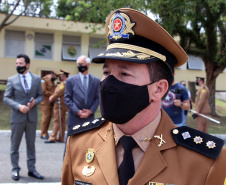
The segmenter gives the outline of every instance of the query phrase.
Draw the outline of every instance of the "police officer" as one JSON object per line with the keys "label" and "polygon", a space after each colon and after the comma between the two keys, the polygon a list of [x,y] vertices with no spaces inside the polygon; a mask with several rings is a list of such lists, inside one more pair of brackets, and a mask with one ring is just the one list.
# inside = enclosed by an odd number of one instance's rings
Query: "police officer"
{"label": "police officer", "polygon": [[58,72],[54,70],[49,74],[48,74],[42,78],[41,82],[42,86],[43,96],[43,100],[40,105],[42,113],[41,124],[41,139],[48,139],[48,131],[49,127],[53,112],[53,104],[49,102],[49,97],[53,94],[55,89],[55,85],[54,81],[56,80],[58,76]]}
{"label": "police officer", "polygon": [[65,131],[66,127],[66,114],[67,108],[64,102],[64,96],[66,80],[68,78],[69,74],[67,71],[60,69],[60,74],[59,76],[61,83],[57,85],[54,94],[49,97],[49,102],[53,103],[54,101],[54,107],[53,126],[53,130],[49,138],[45,143],[55,143],[56,141],[60,142],[64,142]]}
{"label": "police officer", "polygon": [[204,83],[205,78],[201,77],[196,77],[196,85],[200,87],[196,93],[195,104],[196,105],[195,110],[197,113],[193,115],[193,118],[196,118],[197,115],[197,129],[206,133],[208,133],[207,119],[201,116],[198,116],[199,113],[203,114],[207,116],[211,112],[209,104],[209,99],[210,93],[208,88]]}
{"label": "police officer", "polygon": [[168,184],[181,185],[201,185],[224,184],[226,176],[226,149],[223,147],[224,141],[215,137],[191,128],[184,126],[178,128],[161,108],[161,101],[166,94],[173,81],[172,69],[183,65],[188,59],[186,54],[176,41],[160,26],[144,14],[135,10],[126,8],[121,8],[110,13],[106,21],[106,34],[108,38],[109,44],[106,51],[93,58],[93,62],[104,63],[103,73],[103,77],[100,83],[100,108],[103,118],[96,119],[92,121],[83,123],[82,125],[75,124],[68,134],[68,138],[62,173],[62,185],[76,185],[80,184],[105,185],[152,185],[159,184],[164,185]]}

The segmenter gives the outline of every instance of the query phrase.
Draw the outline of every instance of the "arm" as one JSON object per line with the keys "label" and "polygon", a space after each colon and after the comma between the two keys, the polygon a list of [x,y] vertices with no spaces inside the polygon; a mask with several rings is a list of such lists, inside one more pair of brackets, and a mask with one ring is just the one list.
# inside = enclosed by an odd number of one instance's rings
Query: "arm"
{"label": "arm", "polygon": [[67,79],[66,81],[66,85],[64,97],[64,100],[67,107],[70,111],[71,112],[75,115],[80,111],[76,105],[74,101],[73,103],[73,94],[74,96],[73,90],[73,86],[71,82],[73,80]]}
{"label": "arm", "polygon": [[95,92],[94,90],[95,94],[94,101],[90,109],[92,112],[93,113],[95,113],[99,105],[99,83],[100,83],[99,79],[98,79],[95,86],[95,90],[94,88]]}
{"label": "arm", "polygon": [[199,101],[198,102],[196,105],[196,112],[200,113],[203,108],[203,106],[207,96],[207,90],[206,89],[202,89],[200,93]]}
{"label": "arm", "polygon": [[56,89],[54,93],[54,94],[49,97],[50,102],[53,102],[58,98],[62,97],[64,94],[65,89],[65,85],[63,84],[59,84]]}
{"label": "arm", "polygon": [[184,110],[189,110],[190,108],[190,104],[189,99],[188,92],[185,87],[183,90],[183,93],[180,99],[175,99],[174,102],[175,105],[183,109]]}
{"label": "arm", "polygon": [[72,168],[71,155],[72,155],[70,149],[70,135],[67,140],[67,144],[66,151],[63,163],[62,176],[61,184],[64,185],[72,185],[74,184],[74,180],[72,172]]}
{"label": "arm", "polygon": [[38,80],[38,82],[37,87],[38,85],[36,96],[34,99],[35,99],[36,105],[40,104],[43,100],[43,93],[41,85],[41,80],[39,76],[37,80]]}
{"label": "arm", "polygon": [[42,87],[43,94],[47,96],[48,97],[49,97],[54,93],[52,92],[47,90],[47,83],[45,79],[43,83],[41,83]]}

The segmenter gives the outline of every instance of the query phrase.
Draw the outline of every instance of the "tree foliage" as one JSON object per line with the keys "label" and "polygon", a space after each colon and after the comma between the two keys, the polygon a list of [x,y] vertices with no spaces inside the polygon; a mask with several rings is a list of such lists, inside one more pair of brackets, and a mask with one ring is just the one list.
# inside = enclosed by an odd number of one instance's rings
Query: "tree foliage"
{"label": "tree foliage", "polygon": [[[7,26],[11,24],[17,20],[21,15],[29,16],[44,17],[50,17],[51,9],[50,7],[53,5],[53,0],[0,0],[0,13],[4,13],[5,14],[5,18],[3,20],[0,24],[0,30],[1,32],[2,28]],[[12,19],[11,20],[12,17],[12,15],[17,15]]]}

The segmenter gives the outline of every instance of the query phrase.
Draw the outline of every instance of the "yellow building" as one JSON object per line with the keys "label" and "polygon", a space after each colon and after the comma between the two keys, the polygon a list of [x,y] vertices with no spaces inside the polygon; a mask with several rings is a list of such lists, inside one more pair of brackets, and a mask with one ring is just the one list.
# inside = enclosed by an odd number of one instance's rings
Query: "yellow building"
{"label": "yellow building", "polygon": [[[54,19],[20,16],[14,23],[6,27],[4,27],[0,33],[0,80],[5,80],[16,73],[15,62],[16,56],[21,53],[27,54],[31,60],[30,71],[35,74],[42,76],[54,69],[58,71],[62,69],[69,71],[73,75],[78,73],[76,65],[76,59],[81,55],[88,55],[91,59],[97,54],[106,49],[105,34],[105,28],[101,25],[97,25],[98,29],[95,33],[91,33],[92,31],[90,28],[86,29],[90,24]],[[179,81],[181,80],[190,81],[195,81],[195,76],[200,76],[205,77],[204,65],[200,58],[192,56],[189,56],[189,62],[176,70],[175,80]],[[222,82],[226,77],[226,73],[224,72],[217,77],[216,90],[222,91],[226,91],[226,83]],[[90,73],[100,78],[102,77],[102,65],[91,63]],[[0,23],[4,19],[5,15],[0,13]],[[95,45],[99,43],[103,43],[98,46]]]}

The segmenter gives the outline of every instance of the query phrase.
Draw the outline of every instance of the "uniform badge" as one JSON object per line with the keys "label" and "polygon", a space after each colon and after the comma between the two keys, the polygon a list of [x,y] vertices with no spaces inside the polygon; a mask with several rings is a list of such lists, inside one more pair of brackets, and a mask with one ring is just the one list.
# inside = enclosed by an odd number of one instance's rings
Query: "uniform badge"
{"label": "uniform badge", "polygon": [[189,133],[190,132],[186,132],[182,133],[182,135],[184,140],[190,138],[191,138],[191,137]]}
{"label": "uniform badge", "polygon": [[133,27],[134,27],[136,23],[133,23],[128,15],[119,11],[116,12],[116,13],[112,15],[111,19],[110,19],[108,27],[109,31],[108,36],[109,34],[109,40],[113,41],[120,40],[126,40],[132,38],[135,34],[134,30],[133,32]]}
{"label": "uniform badge", "polygon": [[164,185],[164,183],[153,182],[149,182],[149,185]]}
{"label": "uniform badge", "polygon": [[73,130],[78,130],[76,129],[80,128],[80,125],[77,125],[73,127]]}
{"label": "uniform badge", "polygon": [[197,136],[194,138],[194,142],[197,144],[201,144],[203,142],[203,138],[199,137],[201,136]]}
{"label": "uniform badge", "polygon": [[212,149],[216,147],[216,143],[212,141],[208,141],[206,144],[206,146],[210,149]]}
{"label": "uniform badge", "polygon": [[94,149],[90,148],[88,150],[87,148],[86,155],[86,161],[87,163],[91,163],[93,161],[94,157]]}
{"label": "uniform badge", "polygon": [[93,175],[95,171],[95,167],[94,166],[90,166],[86,165],[86,167],[85,165],[82,171],[82,173],[83,175],[88,177],[89,176]]}

